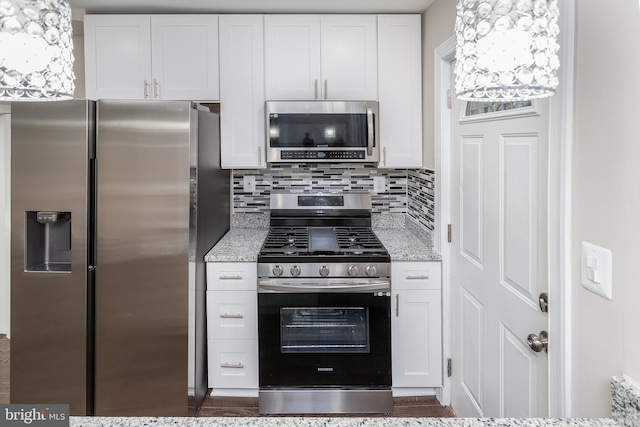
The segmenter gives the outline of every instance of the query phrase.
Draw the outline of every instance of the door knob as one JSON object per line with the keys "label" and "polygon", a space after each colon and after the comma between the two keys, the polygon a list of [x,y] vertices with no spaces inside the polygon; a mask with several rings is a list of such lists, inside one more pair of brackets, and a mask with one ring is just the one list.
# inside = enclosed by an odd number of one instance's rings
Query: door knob
{"label": "door knob", "polygon": [[544,349],[548,353],[548,333],[545,331],[541,331],[539,336],[534,334],[529,334],[527,338],[527,342],[530,348],[535,352],[540,352]]}

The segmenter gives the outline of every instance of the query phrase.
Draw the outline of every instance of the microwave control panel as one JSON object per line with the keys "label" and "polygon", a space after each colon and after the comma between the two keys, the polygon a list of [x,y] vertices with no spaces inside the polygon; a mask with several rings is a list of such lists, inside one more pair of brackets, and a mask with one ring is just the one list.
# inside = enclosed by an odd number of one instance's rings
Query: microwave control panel
{"label": "microwave control panel", "polygon": [[342,159],[365,159],[365,150],[290,150],[283,150],[280,152],[281,156],[281,160],[313,159],[317,160]]}

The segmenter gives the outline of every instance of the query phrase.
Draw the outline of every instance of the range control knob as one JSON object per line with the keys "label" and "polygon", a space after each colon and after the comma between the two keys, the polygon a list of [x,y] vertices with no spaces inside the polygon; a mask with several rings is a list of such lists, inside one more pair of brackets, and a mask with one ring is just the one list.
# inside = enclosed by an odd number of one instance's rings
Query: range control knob
{"label": "range control knob", "polygon": [[368,274],[366,275],[371,277],[373,276],[377,276],[378,272],[377,271],[377,267],[374,265],[367,265],[366,269],[365,267],[365,273]]}
{"label": "range control knob", "polygon": [[324,265],[319,268],[319,274],[323,277],[325,277],[329,275],[330,271],[329,267],[326,265]]}
{"label": "range control knob", "polygon": [[275,265],[272,270],[274,276],[278,277],[282,275],[283,274],[283,270],[282,266],[278,265]]}
{"label": "range control knob", "polygon": [[300,266],[296,265],[294,265],[290,268],[290,272],[292,276],[297,277],[301,274],[301,270]]}
{"label": "range control knob", "polygon": [[352,264],[348,268],[348,274],[351,276],[357,276],[359,271],[359,270],[357,266]]}

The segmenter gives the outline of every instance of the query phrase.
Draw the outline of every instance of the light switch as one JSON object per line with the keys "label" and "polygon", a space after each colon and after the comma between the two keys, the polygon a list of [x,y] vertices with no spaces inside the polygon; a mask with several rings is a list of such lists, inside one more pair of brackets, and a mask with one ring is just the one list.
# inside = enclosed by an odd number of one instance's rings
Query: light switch
{"label": "light switch", "polygon": [[608,299],[612,299],[612,254],[611,250],[586,242],[582,242],[581,251],[581,285],[587,289]]}

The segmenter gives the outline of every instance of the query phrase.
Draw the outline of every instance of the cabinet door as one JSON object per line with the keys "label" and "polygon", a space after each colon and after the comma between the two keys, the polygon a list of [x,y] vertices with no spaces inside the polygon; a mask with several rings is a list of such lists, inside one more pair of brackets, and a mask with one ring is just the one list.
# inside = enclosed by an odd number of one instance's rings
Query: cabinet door
{"label": "cabinet door", "polygon": [[150,19],[149,15],[85,15],[85,61],[86,97],[90,99],[112,98],[119,99],[145,99],[150,94],[151,76],[151,58]]}
{"label": "cabinet door", "polygon": [[218,51],[218,15],[153,15],[151,19],[152,61],[152,98],[157,99],[180,100],[219,100]]}
{"label": "cabinet door", "polygon": [[393,292],[396,305],[392,311],[392,373],[394,392],[396,387],[408,387],[415,388],[438,387],[442,386],[441,333],[441,290],[402,290]]}
{"label": "cabinet door", "polygon": [[262,15],[221,15],[219,19],[220,69],[221,161],[223,168],[265,168],[265,115],[263,19]]}
{"label": "cabinet door", "polygon": [[316,15],[265,15],[265,66],[266,100],[311,100],[320,98],[321,83],[320,68],[320,17]]}
{"label": "cabinet door", "polygon": [[411,261],[407,262],[393,262],[391,275],[393,282],[393,290],[425,290],[429,289],[440,290],[442,287],[441,272],[441,262],[437,261],[431,262],[422,262]]}
{"label": "cabinet door", "polygon": [[[247,389],[258,390],[258,345],[257,340],[208,340],[208,384],[209,388],[213,388],[213,395],[230,395],[232,394],[241,395],[243,394],[237,391],[233,394],[232,390],[243,389]],[[215,391],[218,389],[231,389],[219,394]]]}
{"label": "cabinet door", "polygon": [[323,82],[322,86],[324,99],[337,100],[377,100],[377,69],[378,65],[377,56],[377,44],[376,15],[322,15],[321,20],[321,54],[322,60],[321,71]]}
{"label": "cabinet door", "polygon": [[253,291],[207,291],[207,333],[209,339],[242,339],[257,340],[258,329],[257,320],[257,292]]}
{"label": "cabinet door", "polygon": [[257,264],[254,262],[206,262],[207,286],[207,290],[228,290],[232,291],[247,290],[257,292]]}
{"label": "cabinet door", "polygon": [[421,15],[380,15],[378,19],[378,55],[380,59],[378,68],[380,125],[380,142],[382,149],[380,167],[422,167],[422,83],[421,56]]}

